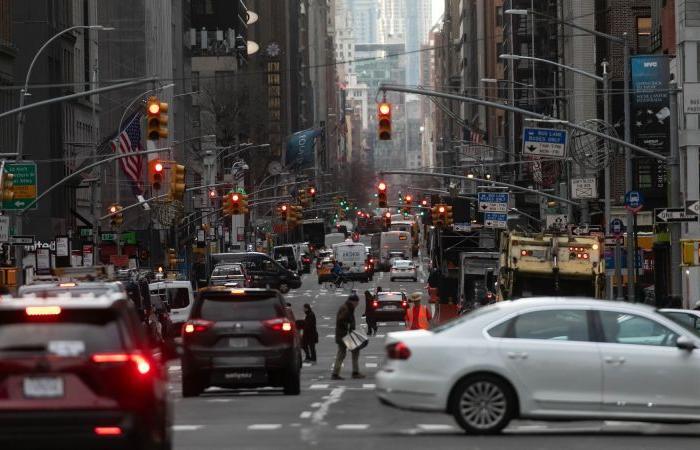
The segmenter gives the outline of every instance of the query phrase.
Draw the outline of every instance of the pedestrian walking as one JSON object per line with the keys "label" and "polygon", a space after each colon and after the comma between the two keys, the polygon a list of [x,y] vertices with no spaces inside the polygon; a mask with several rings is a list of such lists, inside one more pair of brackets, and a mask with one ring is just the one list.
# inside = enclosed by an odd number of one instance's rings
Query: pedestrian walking
{"label": "pedestrian walking", "polygon": [[316,318],[315,314],[308,303],[303,305],[305,317],[303,321],[303,329],[302,342],[305,355],[305,362],[316,362],[316,351],[315,347],[318,342],[318,335],[316,323]]}
{"label": "pedestrian walking", "polygon": [[[331,378],[334,380],[342,380],[340,373],[341,367],[347,353],[347,348],[342,339],[355,329],[355,310],[359,303],[359,297],[353,292],[342,306],[338,310],[336,318],[335,341],[338,346],[336,358]],[[359,349],[351,351],[352,363],[352,378],[365,378],[359,371]]]}
{"label": "pedestrian walking", "polygon": [[369,337],[374,333],[376,336],[377,330],[377,324],[373,302],[375,301],[376,297],[372,295],[370,291],[366,290],[364,294],[365,294],[365,317],[367,325],[367,333]]}
{"label": "pedestrian walking", "polygon": [[421,292],[415,292],[410,296],[409,301],[413,304],[407,309],[405,322],[407,330],[412,330],[423,329],[428,330],[432,316],[430,310],[425,306],[421,304],[422,296]]}

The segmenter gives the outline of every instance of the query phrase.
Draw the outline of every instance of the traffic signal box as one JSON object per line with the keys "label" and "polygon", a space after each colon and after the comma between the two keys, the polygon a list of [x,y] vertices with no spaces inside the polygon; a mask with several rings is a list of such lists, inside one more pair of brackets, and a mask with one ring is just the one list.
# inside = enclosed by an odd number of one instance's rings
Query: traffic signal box
{"label": "traffic signal box", "polygon": [[386,212],[384,215],[384,226],[386,230],[389,230],[391,226],[391,214],[390,212]]}
{"label": "traffic signal box", "polygon": [[316,194],[317,192],[315,186],[309,186],[307,190],[307,195],[310,200],[312,204],[314,204],[316,199]]}
{"label": "traffic signal box", "polygon": [[110,223],[113,227],[117,227],[123,225],[123,213],[121,212],[123,208],[121,205],[116,204],[112,204],[108,209],[108,213],[111,214],[110,219]]}
{"label": "traffic signal box", "polygon": [[378,104],[378,136],[379,140],[391,140],[392,126],[392,120],[391,115],[392,111],[392,107],[391,103],[386,102],[382,102]]}
{"label": "traffic signal box", "polygon": [[248,195],[244,193],[240,193],[240,208],[241,214],[246,214],[249,212],[248,205]]}
{"label": "traffic signal box", "polygon": [[388,203],[387,202],[387,187],[386,183],[382,182],[380,182],[377,187],[378,205],[381,208],[386,208]]}
{"label": "traffic signal box", "polygon": [[13,200],[14,196],[14,174],[6,172],[2,172],[2,182],[0,188],[2,191],[0,196],[3,201],[8,201]]}
{"label": "traffic signal box", "polygon": [[153,96],[148,98],[146,107],[147,117],[147,131],[146,136],[148,140],[156,140],[168,137],[168,104],[160,102],[157,97]]}
{"label": "traffic signal box", "polygon": [[167,263],[170,270],[175,270],[177,267],[178,259],[176,250],[172,248],[169,248],[167,252]]}
{"label": "traffic signal box", "polygon": [[303,216],[303,210],[302,206],[298,205],[289,205],[288,208],[287,217],[286,221],[288,226],[293,227],[297,225],[302,220]]}
{"label": "traffic signal box", "polygon": [[279,208],[279,216],[281,220],[286,222],[289,212],[289,205],[287,204],[281,204]]}
{"label": "traffic signal box", "polygon": [[437,204],[431,208],[432,221],[434,226],[440,228],[444,228],[446,224],[446,215],[447,209],[446,205],[442,204]]}
{"label": "traffic signal box", "polygon": [[159,191],[162,187],[164,179],[164,165],[162,161],[158,159],[154,159],[149,161],[148,166],[148,172],[149,182],[151,186],[154,191]]}
{"label": "traffic signal box", "polygon": [[186,171],[185,166],[177,164],[173,164],[171,167],[170,180],[170,196],[171,200],[183,200],[186,185],[185,182],[185,175]]}
{"label": "traffic signal box", "polygon": [[445,227],[450,227],[454,224],[453,211],[453,207],[450,205],[444,205],[445,207],[445,212],[444,216],[445,222]]}
{"label": "traffic signal box", "polygon": [[403,199],[404,201],[404,207],[402,208],[403,212],[407,214],[411,212],[413,197],[409,194],[410,195],[405,195]]}

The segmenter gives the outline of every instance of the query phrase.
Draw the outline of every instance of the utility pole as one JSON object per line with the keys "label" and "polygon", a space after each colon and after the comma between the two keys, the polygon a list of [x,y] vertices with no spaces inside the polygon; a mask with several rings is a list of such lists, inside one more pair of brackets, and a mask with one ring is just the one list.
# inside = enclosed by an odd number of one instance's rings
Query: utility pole
{"label": "utility pole", "polygon": [[[605,192],[604,203],[604,229],[608,232],[605,234],[610,234],[611,208],[611,203],[610,154],[610,143],[606,140],[604,144],[605,146],[604,188]],[[608,62],[604,61],[601,64],[603,71],[603,84],[604,122],[606,125],[610,123],[610,92],[608,66]],[[613,288],[612,277],[606,276],[606,296],[609,300],[613,300]],[[620,262],[617,253],[615,256],[615,266],[617,271]]]}
{"label": "utility pole", "polygon": [[[636,220],[635,213],[628,209],[627,216],[627,300],[630,302],[636,302],[636,296],[635,287],[636,281],[636,228],[635,230]],[[623,33],[624,44],[623,45],[623,62],[624,66],[623,75],[624,82],[623,91],[624,113],[624,142],[631,143],[631,122],[629,86],[630,80],[630,51],[627,33]],[[626,192],[632,191],[634,187],[633,179],[634,175],[633,170],[633,154],[631,148],[625,147],[625,188]]]}
{"label": "utility pole", "polygon": [[[681,199],[680,184],[674,180],[680,180],[680,168],[678,138],[678,93],[676,81],[670,83],[669,88],[670,130],[670,157],[668,163],[670,179],[668,194],[669,194],[669,206],[673,208],[683,207],[683,203]],[[670,235],[670,248],[671,298],[680,299],[682,292],[681,255],[680,247],[681,227],[681,223],[669,223]]]}

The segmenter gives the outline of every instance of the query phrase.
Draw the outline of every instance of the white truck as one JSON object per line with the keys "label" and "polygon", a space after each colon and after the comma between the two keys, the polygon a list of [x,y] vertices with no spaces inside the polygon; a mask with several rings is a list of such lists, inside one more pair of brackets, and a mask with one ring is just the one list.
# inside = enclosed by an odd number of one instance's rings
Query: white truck
{"label": "white truck", "polygon": [[353,241],[348,239],[344,242],[333,245],[334,259],[341,264],[346,275],[349,279],[367,282],[371,276],[369,270],[367,263],[367,253],[366,246],[362,243]]}

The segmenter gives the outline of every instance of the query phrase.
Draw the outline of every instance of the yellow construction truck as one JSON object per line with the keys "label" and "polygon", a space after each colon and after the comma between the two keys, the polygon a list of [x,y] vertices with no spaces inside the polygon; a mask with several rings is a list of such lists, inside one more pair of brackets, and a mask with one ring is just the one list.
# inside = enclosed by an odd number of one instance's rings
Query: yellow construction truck
{"label": "yellow construction truck", "polygon": [[504,300],[538,296],[586,297],[603,298],[605,289],[605,274],[603,246],[604,242],[602,236],[592,235],[573,235],[566,232],[558,233],[547,232],[534,234],[512,231],[503,233],[501,241],[497,298]]}

